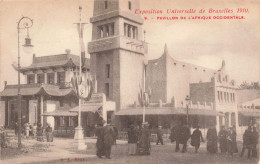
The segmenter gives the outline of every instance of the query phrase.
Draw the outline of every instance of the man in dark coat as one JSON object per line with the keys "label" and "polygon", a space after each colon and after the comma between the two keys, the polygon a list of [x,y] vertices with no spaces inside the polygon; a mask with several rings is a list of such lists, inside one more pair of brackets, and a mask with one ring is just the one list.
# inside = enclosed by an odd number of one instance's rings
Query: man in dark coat
{"label": "man in dark coat", "polygon": [[259,135],[256,129],[256,127],[253,127],[253,144],[252,153],[252,157],[257,157],[257,146],[259,138]]}
{"label": "man in dark coat", "polygon": [[110,125],[110,122],[108,122],[108,124],[103,128],[104,132],[104,146],[105,154],[106,158],[111,159],[110,154],[111,156],[111,150],[112,146],[114,143],[115,133],[114,135],[114,130],[113,126]]}
{"label": "man in dark coat", "polygon": [[183,151],[183,153],[187,151],[187,142],[189,139],[191,135],[190,128],[189,130],[188,126],[184,124],[181,129],[181,132],[179,140],[180,143],[183,144],[182,153]]}
{"label": "man in dark coat", "polygon": [[215,126],[212,126],[212,127],[208,129],[207,134],[207,138],[206,136],[207,140],[207,151],[211,153],[216,153],[217,151],[217,141],[218,137],[217,136],[217,132]]}
{"label": "man in dark coat", "polygon": [[146,122],[142,124],[142,128],[139,134],[138,138],[137,153],[139,154],[143,154],[150,155],[150,148],[151,150],[150,141],[150,130],[148,128],[149,124]]}
{"label": "man in dark coat", "polygon": [[219,130],[218,138],[219,136],[219,141],[221,153],[226,153],[227,151],[227,141],[228,131],[224,128],[226,127],[222,126],[220,132]]}
{"label": "man in dark coat", "polygon": [[200,146],[200,142],[202,141],[203,143],[203,139],[201,131],[199,130],[199,126],[197,126],[196,130],[194,130],[192,135],[191,136],[191,145],[195,147],[195,152],[196,154]]}
{"label": "man in dark coat", "polygon": [[172,129],[175,129],[173,130],[174,132],[173,137],[176,141],[175,153],[176,152],[177,152],[181,149],[179,147],[181,136],[181,131],[182,127],[179,121],[176,126]]}
{"label": "man in dark coat", "polygon": [[104,148],[104,133],[103,126],[103,122],[99,122],[101,123],[98,123],[95,129],[95,134],[97,137],[96,146],[97,150],[96,155],[100,158],[105,155]]}
{"label": "man in dark coat", "polygon": [[251,126],[248,126],[248,127],[247,131],[246,129],[243,135],[243,147],[241,153],[240,157],[241,156],[242,157],[246,149],[248,149],[248,159],[250,158],[252,149],[253,147],[253,135],[252,131]]}
{"label": "man in dark coat", "polygon": [[236,134],[235,127],[230,127],[230,130],[228,131],[227,140],[227,149],[229,154],[233,155],[233,153],[237,153],[238,152],[236,140]]}
{"label": "man in dark coat", "polygon": [[163,143],[163,138],[162,137],[163,135],[162,130],[162,126],[159,126],[157,132],[157,140],[156,145],[157,143],[157,146],[160,141],[161,145],[165,145]]}
{"label": "man in dark coat", "polygon": [[136,130],[134,125],[130,125],[130,129],[128,131],[128,153],[131,155],[135,155],[136,153],[137,144],[137,140],[138,136],[137,137],[138,133],[137,135],[137,130]]}

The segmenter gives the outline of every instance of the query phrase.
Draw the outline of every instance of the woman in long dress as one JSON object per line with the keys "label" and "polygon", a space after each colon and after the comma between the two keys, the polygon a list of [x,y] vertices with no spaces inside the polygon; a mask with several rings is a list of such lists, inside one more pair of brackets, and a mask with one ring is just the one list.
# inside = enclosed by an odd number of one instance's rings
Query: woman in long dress
{"label": "woman in long dress", "polygon": [[137,132],[134,126],[135,125],[131,125],[129,130],[128,131],[128,154],[130,155],[134,155],[136,154],[137,144]]}

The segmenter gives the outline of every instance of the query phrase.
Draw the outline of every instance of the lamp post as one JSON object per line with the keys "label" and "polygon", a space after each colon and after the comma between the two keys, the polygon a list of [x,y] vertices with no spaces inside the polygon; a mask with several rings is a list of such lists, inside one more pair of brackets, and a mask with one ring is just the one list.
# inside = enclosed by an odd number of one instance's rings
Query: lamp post
{"label": "lamp post", "polygon": [[186,105],[187,114],[186,112],[187,125],[188,125],[189,117],[189,111],[190,99],[188,95],[187,95],[185,99]]}
{"label": "lamp post", "polygon": [[18,148],[21,148],[21,127],[22,119],[21,121],[22,115],[22,107],[21,103],[22,97],[20,91],[20,30],[25,29],[27,30],[27,36],[25,39],[25,44],[23,45],[25,53],[29,54],[30,53],[31,53],[33,49],[33,45],[31,45],[31,40],[29,36],[29,28],[31,28],[33,24],[33,20],[31,18],[22,16],[24,17],[20,18],[17,24],[18,38]]}

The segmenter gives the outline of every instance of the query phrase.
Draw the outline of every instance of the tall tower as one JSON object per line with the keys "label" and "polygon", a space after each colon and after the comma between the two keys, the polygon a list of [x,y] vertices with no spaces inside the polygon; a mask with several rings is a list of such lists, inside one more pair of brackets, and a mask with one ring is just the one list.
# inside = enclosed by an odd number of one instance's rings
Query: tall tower
{"label": "tall tower", "polygon": [[106,94],[108,100],[112,100],[116,102],[117,110],[123,109],[137,101],[138,103],[138,94],[140,90],[140,87],[143,87],[143,74],[144,64],[147,54],[147,44],[143,40],[143,31],[142,27],[143,23],[143,19],[138,15],[133,12],[139,8],[139,0],[94,0],[94,6],[93,17],[89,19],[92,24],[92,40],[88,45],[88,51],[90,55],[90,67],[91,73],[96,77],[98,91]]}

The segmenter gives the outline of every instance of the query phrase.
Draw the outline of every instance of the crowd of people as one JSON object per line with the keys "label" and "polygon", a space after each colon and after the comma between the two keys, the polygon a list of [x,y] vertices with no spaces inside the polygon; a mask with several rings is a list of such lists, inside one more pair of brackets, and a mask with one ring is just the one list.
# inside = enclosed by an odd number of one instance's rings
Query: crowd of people
{"label": "crowd of people", "polygon": [[[22,134],[26,137],[28,137],[33,136],[31,137],[36,137],[37,141],[44,142],[44,134],[45,132],[47,142],[53,142],[53,131],[51,126],[48,122],[46,127],[45,130],[41,124],[41,123],[36,124],[35,122],[32,126],[30,123],[25,123],[22,128]],[[18,126],[16,122],[15,127],[15,133],[17,136],[18,130]]]}
{"label": "crowd of people", "polygon": [[[237,145],[236,136],[237,136],[235,126],[226,129],[225,126],[222,126],[218,134],[216,128],[217,127],[213,126],[208,129],[206,137],[207,145],[206,147],[208,152],[213,154],[218,152],[218,143],[221,154],[222,153],[230,154],[232,157],[234,153],[239,153]],[[128,135],[128,151],[129,155],[133,155],[150,154],[151,147],[150,142],[151,134],[149,128],[148,129],[149,123],[143,123],[141,128],[138,126],[131,125],[127,133]],[[201,142],[204,142],[204,139],[198,125],[192,134],[189,127],[185,124],[179,123],[171,129],[171,133],[169,138],[172,142],[176,142],[175,152],[180,151],[180,145],[182,145],[182,149],[181,152],[185,153],[187,150],[187,143],[190,138],[190,143],[195,149],[195,153],[199,153],[198,152]],[[243,135],[243,147],[240,156],[244,156],[243,155],[246,149],[248,150],[248,158],[253,157],[257,157],[257,146],[259,138],[258,133],[255,126],[252,129],[250,125]],[[159,125],[157,132],[157,139],[156,144],[158,145],[159,143],[164,144],[163,139],[162,127]]]}

